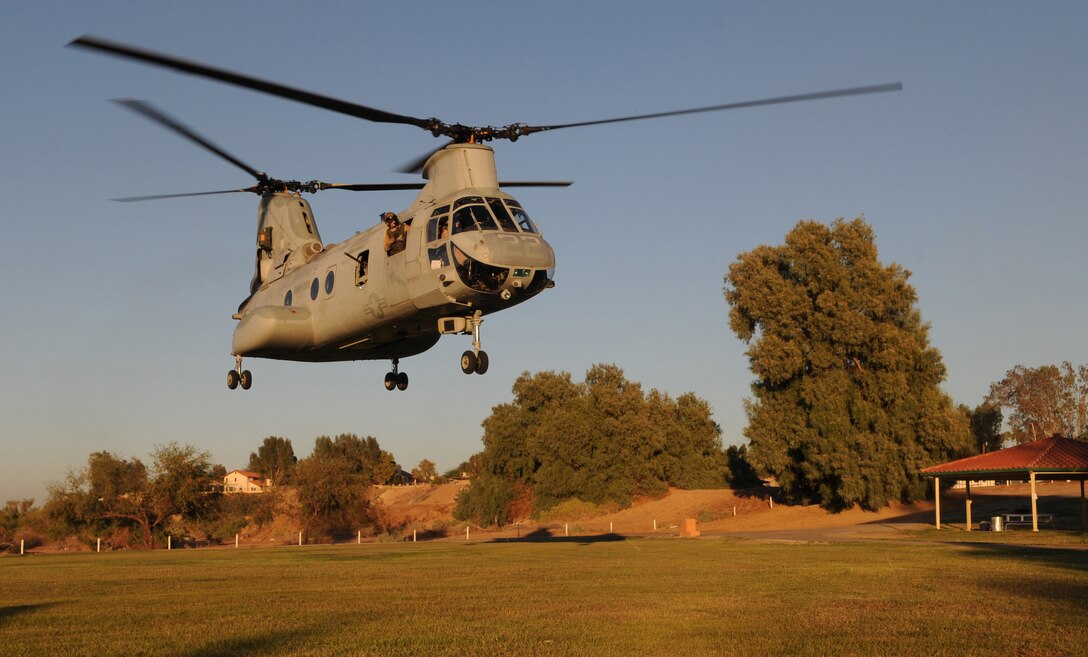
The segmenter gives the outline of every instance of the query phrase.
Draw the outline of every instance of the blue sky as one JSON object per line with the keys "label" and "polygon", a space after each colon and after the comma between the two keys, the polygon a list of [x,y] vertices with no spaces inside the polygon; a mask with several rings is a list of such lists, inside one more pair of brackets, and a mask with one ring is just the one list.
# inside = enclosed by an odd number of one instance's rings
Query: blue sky
{"label": "blue sky", "polygon": [[[242,467],[266,435],[286,435],[304,457],[319,434],[372,434],[407,467],[427,457],[446,470],[481,449],[482,422],[523,371],[568,370],[579,380],[594,362],[616,363],[634,380],[676,396],[690,390],[711,402],[726,444],[743,443],[743,406],[751,381],[743,346],[729,330],[721,278],[739,253],[780,241],[797,220],[863,216],[874,226],[882,260],[906,266],[949,374],[944,387],[956,402],[974,406],[1012,366],[1088,361],[1087,243],[1088,99],[1088,6],[1083,3],[802,2],[458,3],[281,2],[93,3],[44,1],[6,7],[0,37],[5,255],[0,262],[6,308],[0,316],[0,499],[37,496],[98,449],[145,459],[156,443],[195,443],[228,468]],[[904,92],[538,134],[495,146],[501,179],[574,179],[570,189],[516,192],[557,252],[556,287],[529,303],[485,319],[482,338],[492,361],[487,376],[465,377],[457,364],[470,339],[447,335],[429,352],[401,363],[412,380],[407,393],[387,393],[381,385],[387,362],[317,365],[248,360],[256,382],[249,392],[226,390],[233,311],[248,292],[257,200],[244,194],[137,204],[110,203],[111,197],[246,187],[246,175],[106,99],[144,98],[176,116],[247,162],[278,177],[346,182],[412,181],[391,169],[437,144],[417,128],[372,124],[256,93],[62,46],[88,32],[402,114],[473,124],[562,123],[897,81]],[[324,238],[335,242],[375,222],[379,211],[408,207],[410,193],[325,193],[310,198]]]}

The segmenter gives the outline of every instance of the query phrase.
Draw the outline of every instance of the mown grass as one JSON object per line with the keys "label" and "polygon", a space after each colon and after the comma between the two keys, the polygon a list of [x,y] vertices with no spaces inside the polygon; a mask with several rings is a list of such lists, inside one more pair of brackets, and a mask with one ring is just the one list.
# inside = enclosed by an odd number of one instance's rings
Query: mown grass
{"label": "mown grass", "polygon": [[0,653],[7,655],[163,655],[167,656],[508,654],[561,655],[1082,655],[1088,638],[1088,552],[988,545],[844,544],[759,544],[723,539],[648,539],[591,542],[381,544],[15,557],[0,558]]}

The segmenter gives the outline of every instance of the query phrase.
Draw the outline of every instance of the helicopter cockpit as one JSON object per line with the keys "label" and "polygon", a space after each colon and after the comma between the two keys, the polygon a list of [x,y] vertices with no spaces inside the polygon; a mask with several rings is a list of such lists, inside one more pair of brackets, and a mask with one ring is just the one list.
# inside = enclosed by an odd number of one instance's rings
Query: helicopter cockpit
{"label": "helicopter cockpit", "polygon": [[[534,249],[525,249],[516,235],[532,236],[532,245],[543,245],[538,229],[518,202],[509,198],[466,196],[434,210],[427,224],[427,238],[429,259],[432,269],[441,269],[453,264],[461,281],[468,287],[479,291],[492,292],[499,290],[510,276],[512,267],[553,267],[549,257],[536,263],[539,257],[531,257],[526,261],[524,255]],[[488,234],[508,235],[504,240],[488,239]],[[466,239],[468,232],[481,239]],[[506,248],[513,243],[518,243],[518,247]]]}

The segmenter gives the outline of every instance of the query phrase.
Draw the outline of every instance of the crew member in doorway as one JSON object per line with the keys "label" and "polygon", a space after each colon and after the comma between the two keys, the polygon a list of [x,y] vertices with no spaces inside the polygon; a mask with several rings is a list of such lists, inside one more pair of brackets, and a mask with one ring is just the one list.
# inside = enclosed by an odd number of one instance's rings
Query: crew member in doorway
{"label": "crew member in doorway", "polygon": [[407,232],[411,227],[400,223],[399,219],[394,212],[388,211],[381,215],[382,221],[386,224],[387,228],[384,239],[384,247],[389,257],[404,250],[406,245]]}

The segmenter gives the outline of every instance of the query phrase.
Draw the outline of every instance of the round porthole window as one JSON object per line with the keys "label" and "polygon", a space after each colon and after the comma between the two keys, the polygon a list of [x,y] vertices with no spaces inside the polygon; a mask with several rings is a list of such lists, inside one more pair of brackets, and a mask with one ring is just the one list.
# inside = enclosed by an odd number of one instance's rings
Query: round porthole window
{"label": "round porthole window", "polygon": [[284,300],[284,306],[289,307],[292,305],[293,295],[291,290],[287,290]]}
{"label": "round porthole window", "polygon": [[312,300],[316,300],[319,290],[319,279],[314,278],[311,284],[310,291],[310,295]]}
{"label": "round porthole window", "polygon": [[330,271],[327,274],[325,281],[325,290],[326,294],[331,294],[334,288],[334,272]]}

